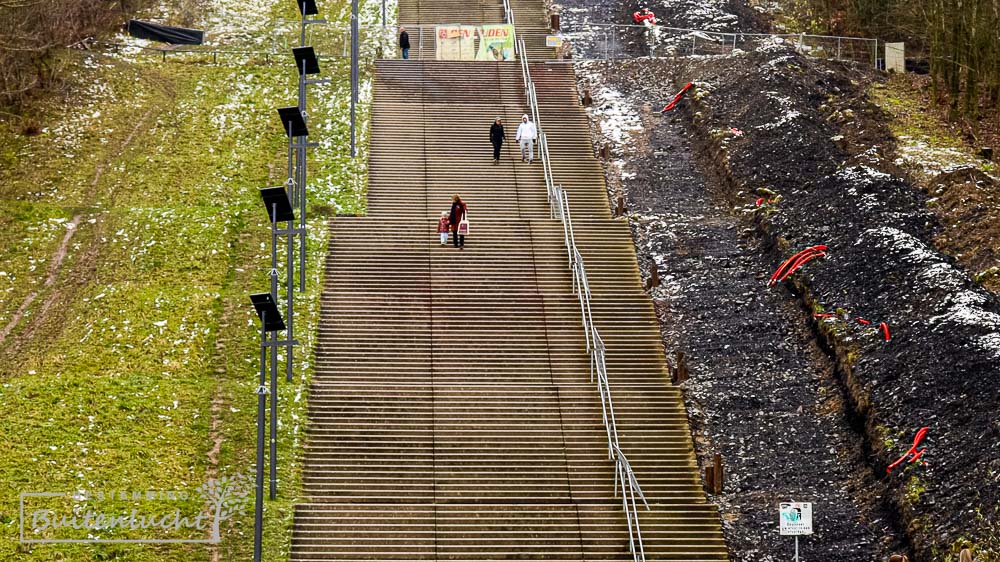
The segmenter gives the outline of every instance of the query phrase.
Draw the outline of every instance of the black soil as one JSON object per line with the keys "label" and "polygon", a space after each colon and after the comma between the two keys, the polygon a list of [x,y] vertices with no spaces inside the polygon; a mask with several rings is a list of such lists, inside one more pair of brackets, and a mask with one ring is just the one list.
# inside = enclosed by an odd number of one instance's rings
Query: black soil
{"label": "black soil", "polygon": [[692,378],[683,385],[700,457],[704,462],[716,452],[722,453],[728,474],[723,493],[713,498],[720,506],[726,537],[735,561],[779,560],[791,554],[793,541],[778,535],[777,503],[790,500],[815,502],[817,535],[801,542],[807,561],[869,561],[899,549],[900,534],[879,500],[860,435],[851,428],[830,359],[816,347],[801,306],[782,292],[762,290],[769,263],[751,229],[733,210],[719,184],[701,172],[683,117],[650,111],[651,104],[663,102],[644,80],[621,66],[604,67],[601,82],[632,93],[628,99],[642,116],[643,129],[626,159],[625,172],[636,176],[625,181],[626,202],[640,259],[647,273],[655,261],[663,284],[653,292],[668,353],[685,352]]}
{"label": "black soil", "polygon": [[[916,562],[951,561],[965,540],[974,544],[979,562],[1000,560],[1000,361],[1000,303],[934,243],[966,236],[958,225],[941,225],[926,205],[927,195],[908,182],[889,160],[893,142],[882,115],[864,95],[873,75],[871,69],[805,58],[784,45],[764,41],[753,50],[722,57],[644,59],[577,66],[584,88],[598,93],[609,84],[621,93],[627,109],[642,117],[642,127],[629,147],[613,146],[609,178],[612,200],[624,194],[644,268],[656,260],[663,285],[654,291],[668,353],[687,351],[692,377],[685,385],[700,455],[722,452],[730,475],[719,501],[734,560],[787,560],[789,542],[777,537],[776,501],[787,499],[816,502],[817,534],[807,542],[808,560],[875,560],[894,550],[908,551]],[[711,15],[722,5],[705,2],[701,11],[677,5],[683,16],[652,6],[665,25],[717,29],[711,25],[757,26],[743,10],[729,10],[733,17]],[[792,253],[817,243],[829,246],[828,256],[813,261],[776,288],[766,288],[768,275]],[[575,0],[577,22],[625,18],[638,4],[605,2],[596,13]],[[909,449],[917,430],[928,427],[923,463],[904,463],[887,474],[886,467]],[[656,111],[688,80],[697,85],[674,112],[662,118]],[[579,25],[573,52],[591,57],[596,34]],[[640,33],[632,43],[619,42],[625,54],[642,56],[646,37]],[[892,338],[886,342],[878,322],[885,322]],[[812,313],[837,314],[837,318],[815,319]]]}
{"label": "black soil", "polygon": [[[680,70],[705,84],[704,97],[685,106],[685,113],[707,148],[706,160],[717,165],[732,194],[750,204],[749,190],[765,185],[784,197],[773,214],[757,213],[756,223],[774,267],[784,257],[804,246],[821,243],[830,246],[830,257],[810,265],[788,285],[810,305],[830,311],[837,309],[891,326],[893,340],[886,342],[870,328],[854,322],[825,321],[820,328],[837,352],[854,407],[863,415],[872,452],[871,464],[881,475],[907,524],[917,560],[940,560],[966,537],[987,549],[996,539],[1000,475],[1000,303],[932,245],[938,227],[920,191],[896,175],[880,154],[886,138],[878,112],[863,99],[865,75],[853,69],[806,59],[779,47],[708,63],[690,61]],[[885,467],[909,447],[918,428],[928,426],[926,466],[908,464],[885,476]],[[742,136],[711,137],[711,132],[734,127],[745,132]]]}
{"label": "black soil", "polygon": [[[739,224],[711,223],[712,214],[692,203],[692,181],[670,182],[665,176],[678,176],[675,163],[664,167],[663,177],[649,171],[647,184],[664,196],[663,212],[703,218],[695,224],[662,222],[650,238],[671,240],[663,247],[668,286],[688,286],[666,309],[668,347],[683,346],[668,327],[679,322],[690,339],[710,338],[715,344],[703,344],[721,356],[698,366],[697,385],[729,367],[739,372],[740,354],[762,340],[782,349],[808,322],[833,355],[849,409],[832,423],[816,415],[824,409],[799,401],[818,433],[803,432],[787,453],[792,458],[831,446],[841,453],[852,451],[849,429],[836,432],[856,415],[865,441],[846,458],[861,459],[868,471],[848,462],[845,471],[818,479],[843,484],[860,508],[849,506],[845,496],[821,502],[817,509],[835,512],[837,533],[862,546],[887,533],[886,547],[897,548],[892,522],[901,519],[917,561],[942,560],[967,538],[981,547],[980,558],[989,561],[996,531],[1000,462],[1000,370],[1000,303],[932,245],[938,227],[920,192],[898,176],[879,154],[887,139],[877,111],[864,100],[864,71],[806,59],[777,45],[750,54],[706,60],[646,61],[618,65],[604,80],[660,104],[683,82],[695,79],[699,84],[677,114],[690,132],[701,163],[721,187],[714,200],[727,202],[723,216],[753,229],[744,247],[759,260],[737,258]],[[709,387],[726,395],[704,405],[706,435],[718,441],[729,432],[746,430],[747,409],[775,424],[790,399],[756,379],[744,389]],[[766,289],[765,277],[793,252],[816,243],[830,246],[828,257],[810,263],[781,287]],[[926,464],[907,463],[886,475],[886,466],[908,449],[918,428],[928,426]],[[816,320],[791,312],[754,322],[756,307],[779,311],[783,303],[846,315],[847,319]],[[648,117],[645,129],[675,151],[685,148],[669,119]],[[788,375],[818,396],[827,389],[815,362]],[[707,287],[703,269],[735,272],[716,287]],[[783,471],[748,463],[757,483]],[[782,196],[778,203],[756,207],[757,188]],[[678,309],[706,296],[716,304],[694,312]],[[881,518],[883,502],[874,496],[884,487],[891,510]],[[874,326],[884,320],[891,329],[890,342]],[[783,493],[785,480],[774,479],[768,490]],[[635,170],[658,168],[655,162],[636,162]],[[764,371],[775,368],[764,357],[754,359]],[[863,529],[848,524],[854,508]],[[811,458],[806,471],[824,472]],[[686,343],[695,359],[701,359],[694,343]],[[745,555],[741,543],[731,543],[738,556]],[[786,430],[774,442],[792,440]],[[633,198],[637,205],[650,203],[640,195]],[[797,365],[794,357],[778,365]],[[824,549],[836,546],[823,540]]]}

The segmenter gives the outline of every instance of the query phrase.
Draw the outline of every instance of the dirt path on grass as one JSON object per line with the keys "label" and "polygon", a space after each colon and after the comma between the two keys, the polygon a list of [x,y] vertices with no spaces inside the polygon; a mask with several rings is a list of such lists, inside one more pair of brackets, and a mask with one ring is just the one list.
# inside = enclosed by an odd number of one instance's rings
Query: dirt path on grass
{"label": "dirt path on grass", "polygon": [[[24,299],[7,324],[0,332],[0,344],[3,344],[8,336],[20,322],[28,308],[38,297],[56,284],[62,270],[62,265],[69,252],[69,246],[82,220],[93,213],[78,211],[66,225],[67,230],[59,245],[50,258],[45,280],[40,288],[30,292]],[[139,119],[123,141],[116,149],[99,162],[95,169],[93,177],[84,194],[84,200],[91,200],[102,177],[109,164],[124,153],[128,149],[135,137],[143,128],[156,109],[151,107]],[[55,289],[47,294],[37,314],[33,315],[23,331],[12,345],[17,348],[33,336],[37,328],[46,318],[51,307],[62,295],[60,288]],[[94,256],[93,252],[85,252],[83,256]],[[80,266],[86,269],[90,269],[81,261]]]}

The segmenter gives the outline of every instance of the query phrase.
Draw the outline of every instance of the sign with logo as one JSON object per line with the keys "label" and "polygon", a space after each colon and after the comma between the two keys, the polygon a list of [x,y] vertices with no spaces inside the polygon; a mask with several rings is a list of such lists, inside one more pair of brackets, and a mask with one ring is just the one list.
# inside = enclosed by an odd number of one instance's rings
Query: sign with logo
{"label": "sign with logo", "polygon": [[813,532],[812,519],[812,503],[800,502],[783,502],[779,504],[779,515],[780,535],[788,536],[811,535]]}
{"label": "sign with logo", "polygon": [[557,35],[547,35],[546,38],[546,47],[554,48],[558,48],[562,46],[562,37]]}
{"label": "sign with logo", "polygon": [[476,60],[483,61],[514,61],[514,32],[513,25],[507,24],[487,24],[481,26],[479,31],[480,43]]}
{"label": "sign with logo", "polygon": [[475,60],[476,51],[475,46],[475,37],[477,30],[477,26],[459,25],[439,25],[435,27],[436,47],[436,60]]}
{"label": "sign with logo", "polygon": [[241,474],[231,477],[211,478],[192,492],[185,490],[98,489],[69,492],[21,492],[20,497],[20,543],[173,543],[218,544],[226,521],[243,512],[252,502],[253,481]]}

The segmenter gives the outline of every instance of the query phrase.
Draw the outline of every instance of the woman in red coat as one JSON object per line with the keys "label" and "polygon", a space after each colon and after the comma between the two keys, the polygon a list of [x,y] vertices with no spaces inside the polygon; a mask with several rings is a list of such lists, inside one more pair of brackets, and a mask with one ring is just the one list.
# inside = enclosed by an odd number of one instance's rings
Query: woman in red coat
{"label": "woman in red coat", "polygon": [[452,232],[454,248],[464,249],[464,244],[465,234],[459,234],[459,226],[461,222],[467,218],[467,204],[462,200],[458,194],[454,194],[449,219],[449,223]]}

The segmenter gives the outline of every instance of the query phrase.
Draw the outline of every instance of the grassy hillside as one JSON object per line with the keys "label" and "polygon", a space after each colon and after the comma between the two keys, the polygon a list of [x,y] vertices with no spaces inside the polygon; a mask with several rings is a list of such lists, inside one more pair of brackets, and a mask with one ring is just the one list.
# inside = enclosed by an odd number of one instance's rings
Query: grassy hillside
{"label": "grassy hillside", "polygon": [[[26,491],[192,490],[211,477],[254,473],[259,325],[246,295],[268,290],[270,230],[256,189],[284,182],[286,146],[273,108],[296,103],[295,72],[284,58],[241,57],[213,65],[190,57],[162,59],[128,49],[119,53],[71,53],[73,93],[67,100],[41,102],[34,110],[43,132],[27,138],[16,120],[0,125],[0,394],[6,414],[0,418],[0,434],[7,436],[5,454],[0,457],[0,560],[243,560],[251,558],[252,508],[224,523],[221,546],[173,545],[19,545],[18,495]],[[294,383],[280,385],[279,501],[266,503],[267,560],[287,557],[291,511],[298,485],[297,448],[300,444],[326,237],[325,219],[334,212],[363,213],[364,158],[350,159],[347,147],[348,70],[344,62],[325,61],[325,73],[334,83],[311,88],[312,139],[323,144],[310,152],[310,225],[307,293],[296,295],[298,349]],[[295,5],[215,3],[206,22],[224,48],[230,23],[291,16]],[[344,3],[320,3],[327,19],[345,21]],[[259,40],[266,26],[260,25],[239,41]],[[122,538],[105,532],[100,538]]]}

